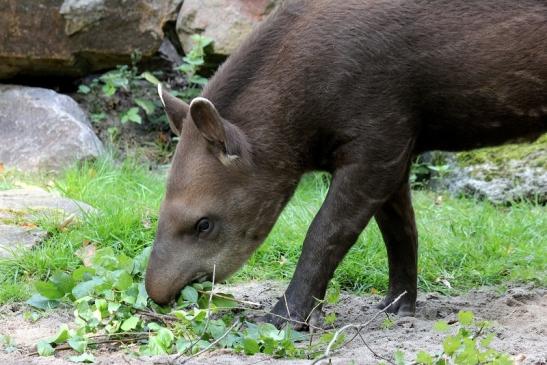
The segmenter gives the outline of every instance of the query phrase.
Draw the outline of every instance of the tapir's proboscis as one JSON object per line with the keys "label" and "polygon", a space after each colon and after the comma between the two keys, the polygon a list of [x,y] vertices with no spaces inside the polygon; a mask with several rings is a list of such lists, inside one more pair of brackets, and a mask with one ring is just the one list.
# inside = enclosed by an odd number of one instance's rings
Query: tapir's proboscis
{"label": "tapir's proboscis", "polygon": [[319,321],[320,308],[313,310],[324,294],[336,268],[373,216],[386,243],[389,266],[389,290],[381,306],[388,304],[403,291],[408,292],[388,310],[403,315],[414,315],[417,290],[417,233],[409,185],[409,169],[415,155],[431,150],[459,151],[517,141],[532,141],[547,131],[547,1],[540,0],[287,0],[244,41],[212,77],[202,94],[188,105],[160,88],[160,95],[173,131],[180,137],[168,178],[166,194],[160,212],[158,228],[146,275],[146,287],[150,297],[159,304],[172,301],[184,286],[196,280],[211,279],[214,269],[217,283],[237,271],[264,240],[306,171],[325,171],[333,175],[327,197],[308,230],[295,273],[285,293],[267,319],[280,326],[287,318],[304,322],[313,311],[310,321]]}

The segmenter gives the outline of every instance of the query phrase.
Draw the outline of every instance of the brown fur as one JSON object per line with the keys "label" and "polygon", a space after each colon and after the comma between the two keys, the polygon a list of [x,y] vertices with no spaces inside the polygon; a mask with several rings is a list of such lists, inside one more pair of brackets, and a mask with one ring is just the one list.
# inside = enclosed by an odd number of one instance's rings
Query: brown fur
{"label": "brown fur", "polygon": [[[390,288],[384,304],[405,289],[409,294],[391,311],[413,314],[416,300],[417,236],[407,179],[413,155],[432,149],[456,151],[540,136],[547,128],[547,4],[542,0],[329,0],[288,0],[283,7],[262,24],[221,68],[202,93],[213,105],[203,104],[201,112],[181,105],[166,110],[171,119],[184,120],[181,139],[174,159],[147,277],[147,288],[153,300],[168,301],[199,272],[211,274],[213,264],[222,279],[237,269],[264,239],[305,171],[322,170],[332,173],[333,179],[328,196],[308,231],[299,263],[285,296],[292,316],[304,320],[315,304],[314,298],[322,298],[336,267],[372,217],[376,217],[386,243],[390,270]],[[215,235],[206,239],[195,236],[194,223],[204,215],[218,222]],[[273,308],[274,313],[287,316],[284,300]],[[240,157],[240,163],[230,166],[224,158],[229,155]],[[269,320],[279,325],[275,316]]]}

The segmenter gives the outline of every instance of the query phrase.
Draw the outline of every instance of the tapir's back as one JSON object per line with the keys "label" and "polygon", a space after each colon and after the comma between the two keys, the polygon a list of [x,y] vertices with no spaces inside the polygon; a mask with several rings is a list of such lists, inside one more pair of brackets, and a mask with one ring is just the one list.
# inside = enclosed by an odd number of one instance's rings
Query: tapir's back
{"label": "tapir's back", "polygon": [[[440,149],[457,150],[502,143],[512,139],[537,137],[547,130],[547,0],[287,0],[281,10],[264,24],[227,63],[205,91],[229,117],[231,110],[225,105],[252,105],[254,110],[239,111],[238,116],[249,116],[250,123],[262,119],[270,110],[291,115],[278,120],[293,120],[303,132],[294,137],[296,143],[306,131],[319,129],[325,134],[348,133],[357,122],[375,128],[391,128],[390,124],[403,120],[415,130],[417,150]],[[258,108],[261,99],[266,106],[273,100],[281,100],[272,106]]]}

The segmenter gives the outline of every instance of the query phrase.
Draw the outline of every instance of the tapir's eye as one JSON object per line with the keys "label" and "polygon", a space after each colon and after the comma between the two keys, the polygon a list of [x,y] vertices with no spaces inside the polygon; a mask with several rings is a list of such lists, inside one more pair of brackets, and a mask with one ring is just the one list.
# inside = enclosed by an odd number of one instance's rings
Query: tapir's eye
{"label": "tapir's eye", "polygon": [[212,222],[210,222],[208,218],[203,218],[199,220],[196,226],[196,231],[197,229],[198,233],[206,233],[212,230],[213,227]]}

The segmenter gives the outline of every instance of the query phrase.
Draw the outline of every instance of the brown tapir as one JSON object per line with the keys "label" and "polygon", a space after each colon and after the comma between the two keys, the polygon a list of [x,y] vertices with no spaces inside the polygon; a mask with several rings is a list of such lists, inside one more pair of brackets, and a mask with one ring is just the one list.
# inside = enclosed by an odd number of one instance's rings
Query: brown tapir
{"label": "brown tapir", "polygon": [[[297,267],[284,298],[273,307],[274,314],[304,321],[325,292],[334,271],[372,217],[376,219],[386,244],[389,263],[389,290],[382,306],[405,290],[409,293],[390,309],[393,313],[414,314],[417,288],[417,234],[408,180],[412,156],[428,150],[456,151],[520,140],[532,140],[547,131],[547,1],[539,0],[288,0],[278,11],[257,28],[209,82],[201,97],[187,104],[159,90],[173,130],[180,135],[160,213],[158,230],[146,276],[146,288],[151,298],[158,303],[169,303],[187,283],[211,276],[215,265],[217,282],[226,278],[240,267],[266,237],[305,172],[319,170],[331,172],[332,182],[326,199],[309,229]],[[279,326],[281,317],[271,315],[269,319]]]}

